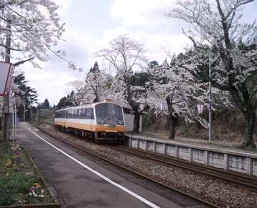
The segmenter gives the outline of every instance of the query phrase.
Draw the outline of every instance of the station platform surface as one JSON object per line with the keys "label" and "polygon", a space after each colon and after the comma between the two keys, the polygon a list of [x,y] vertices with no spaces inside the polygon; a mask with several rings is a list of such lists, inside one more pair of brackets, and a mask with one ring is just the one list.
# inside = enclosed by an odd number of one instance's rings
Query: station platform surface
{"label": "station platform surface", "polygon": [[[82,156],[68,146],[61,143],[45,135],[26,123],[20,123],[16,133],[16,142],[22,145],[30,154],[46,180],[56,191],[62,207],[73,208],[98,207],[117,207],[121,208],[142,207],[152,207],[156,208],[161,207],[166,207],[181,208],[182,206],[169,200],[161,195],[154,192],[153,188],[145,188],[133,181],[129,175],[125,176],[117,171],[113,171],[105,167],[86,156]],[[103,177],[99,177],[100,173]]]}
{"label": "station platform surface", "polygon": [[175,144],[175,145],[188,146],[195,147],[196,149],[200,149],[202,148],[219,152],[228,153],[233,153],[243,155],[247,155],[256,156],[257,159],[257,148],[255,149],[244,149],[240,148],[241,144],[240,142],[230,142],[219,140],[212,139],[211,141],[201,139],[176,136],[174,140],[168,139],[167,135],[160,134],[153,132],[143,132],[138,134],[129,132],[130,133],[126,133],[127,136],[137,138],[142,138],[145,140],[153,141],[162,143]]}

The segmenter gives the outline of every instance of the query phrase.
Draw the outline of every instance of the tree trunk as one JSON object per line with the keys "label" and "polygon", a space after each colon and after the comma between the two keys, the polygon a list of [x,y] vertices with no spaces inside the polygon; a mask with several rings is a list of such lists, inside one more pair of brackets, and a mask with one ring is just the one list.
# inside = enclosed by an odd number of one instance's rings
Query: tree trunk
{"label": "tree trunk", "polygon": [[[9,140],[9,115],[10,117],[9,108],[9,92],[7,92],[7,94],[4,98],[4,106],[5,104],[3,115],[4,113],[4,121],[3,130],[4,140],[7,141]],[[11,32],[8,32],[6,35],[6,46],[5,57],[5,61],[6,63],[10,63],[10,59],[11,51],[10,49],[11,45]],[[7,21],[7,27],[8,31],[11,31],[11,21],[9,18]]]}
{"label": "tree trunk", "polygon": [[134,119],[134,130],[132,130],[136,133],[139,133],[140,121],[140,113],[136,112],[135,112],[134,116],[135,114]]}
{"label": "tree trunk", "polygon": [[93,103],[100,102],[100,97],[98,92],[96,88],[95,95],[95,100],[94,98]]}
{"label": "tree trunk", "polygon": [[176,129],[178,122],[178,116],[175,114],[174,116],[174,111],[172,101],[172,97],[171,95],[166,97],[166,101],[168,106],[168,113],[169,111],[168,117],[168,121],[169,135],[169,139],[174,140],[175,138],[176,133]]}
{"label": "tree trunk", "polygon": [[9,114],[8,113],[4,113],[4,118],[3,116],[4,120],[3,131],[3,135],[4,141],[8,141],[9,139]]}
{"label": "tree trunk", "polygon": [[249,111],[248,113],[244,114],[246,122],[245,131],[244,140],[242,144],[242,147],[245,147],[256,148],[256,145],[254,140],[254,136],[253,136],[255,132],[256,124],[256,112],[254,111]]}
{"label": "tree trunk", "polygon": [[169,134],[169,139],[174,140],[175,138],[176,133],[176,129],[178,122],[178,117],[171,114],[173,113],[171,112],[168,117]]}

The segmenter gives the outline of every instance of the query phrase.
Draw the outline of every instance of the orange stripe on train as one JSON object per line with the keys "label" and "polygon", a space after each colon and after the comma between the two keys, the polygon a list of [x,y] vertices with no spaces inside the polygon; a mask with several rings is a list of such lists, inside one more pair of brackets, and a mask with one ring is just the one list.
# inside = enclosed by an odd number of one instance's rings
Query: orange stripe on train
{"label": "orange stripe on train", "polygon": [[55,124],[58,125],[62,126],[66,128],[72,128],[79,129],[87,131],[96,132],[119,132],[124,133],[125,131],[125,127],[123,126],[107,126],[103,125],[89,124],[83,124],[71,122],[64,122],[56,121]]}

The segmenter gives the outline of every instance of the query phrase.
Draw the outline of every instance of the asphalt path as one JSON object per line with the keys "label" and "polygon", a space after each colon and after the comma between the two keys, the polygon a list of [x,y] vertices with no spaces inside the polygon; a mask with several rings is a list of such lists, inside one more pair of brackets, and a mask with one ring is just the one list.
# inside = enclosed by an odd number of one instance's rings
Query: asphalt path
{"label": "asphalt path", "polygon": [[[88,207],[92,208],[109,207],[130,208],[134,207],[171,208],[195,208],[199,207],[197,203],[190,200],[183,203],[184,197],[177,199],[176,193],[172,198],[171,193],[164,193],[157,190],[158,186],[147,184],[143,186],[138,181],[139,179],[121,171],[95,160],[90,156],[81,155],[70,147],[47,136],[26,123],[20,123],[16,132],[16,138],[17,142],[23,145],[27,151],[29,151],[34,161],[49,184],[53,186],[61,203],[62,207],[73,208],[83,208]],[[144,183],[148,183],[146,180]]]}

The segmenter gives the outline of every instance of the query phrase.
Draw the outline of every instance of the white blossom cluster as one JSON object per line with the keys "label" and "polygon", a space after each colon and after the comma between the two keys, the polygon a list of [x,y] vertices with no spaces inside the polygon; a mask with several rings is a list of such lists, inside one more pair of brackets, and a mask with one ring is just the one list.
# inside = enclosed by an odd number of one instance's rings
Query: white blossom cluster
{"label": "white blossom cluster", "polygon": [[61,37],[65,29],[64,28],[65,24],[60,19],[58,13],[58,5],[52,0],[0,0],[0,56],[2,60],[6,59],[8,57],[14,65],[18,65],[27,61],[29,61],[36,67],[40,67],[40,62],[47,61],[49,53],[56,56],[66,62],[67,62],[69,68],[74,69],[78,69],[78,67],[73,63],[64,57],[65,52],[58,49],[58,44],[61,40]]}
{"label": "white blossom cluster", "polygon": [[100,71],[94,72],[89,72],[86,77],[85,82],[83,86],[77,90],[75,97],[76,101],[79,105],[82,105],[93,102],[98,101],[98,102],[103,100],[108,97],[105,95],[109,94],[112,78],[111,76],[99,70]]}
{"label": "white blossom cluster", "polygon": [[189,71],[184,68],[177,66],[179,65],[169,64],[166,60],[162,65],[153,67],[149,72],[152,76],[152,80],[149,84],[148,93],[148,97],[147,101],[150,106],[155,110],[156,114],[172,114],[182,118],[189,122],[199,121],[206,129],[208,125],[204,118],[201,117],[197,109],[197,105],[201,105],[206,106],[208,103],[208,96],[207,92],[206,83],[197,83],[197,82]]}

